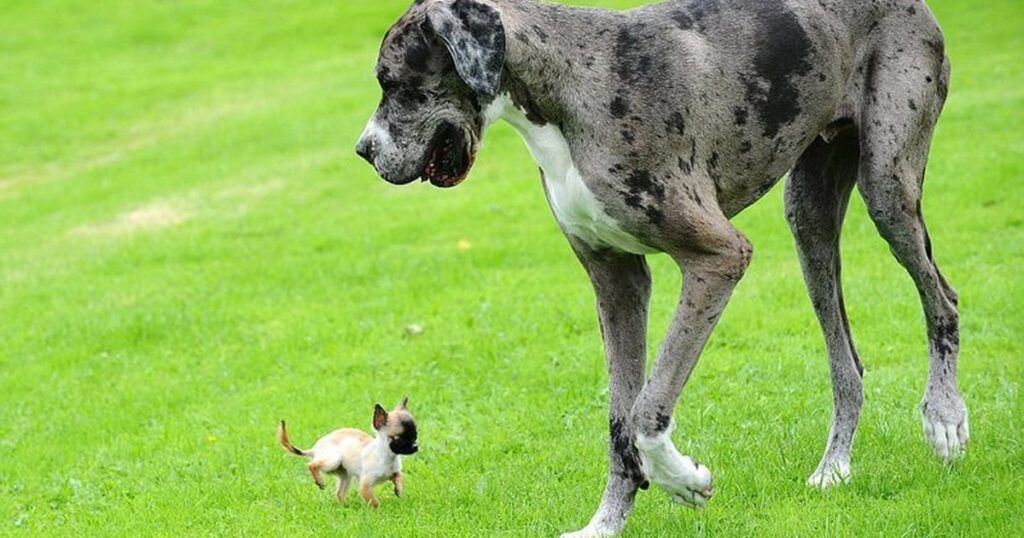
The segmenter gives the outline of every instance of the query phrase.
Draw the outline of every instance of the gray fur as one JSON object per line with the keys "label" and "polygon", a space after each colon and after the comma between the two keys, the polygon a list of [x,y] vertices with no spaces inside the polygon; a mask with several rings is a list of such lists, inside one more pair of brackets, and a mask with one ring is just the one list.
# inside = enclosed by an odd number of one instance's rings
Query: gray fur
{"label": "gray fur", "polygon": [[[637,488],[644,484],[630,440],[667,430],[680,394],[732,292],[749,264],[753,248],[729,220],[765,194],[789,170],[785,212],[797,243],[808,291],[825,337],[834,389],[834,414],[825,453],[816,475],[823,486],[845,477],[863,398],[863,367],[855,349],[843,301],[838,241],[850,193],[857,186],[879,231],[919,289],[928,330],[931,362],[922,411],[929,439],[943,458],[956,457],[967,442],[967,414],[955,380],[959,335],[956,294],[936,266],[919,204],[931,137],[948,91],[949,70],[940,29],[923,0],[675,0],[623,12],[569,7],[526,0],[420,0],[397,22],[383,43],[378,69],[416,87],[388,88],[376,119],[395,128],[388,158],[370,159],[385,178],[401,183],[421,169],[438,121],[453,121],[468,132],[473,153],[483,132],[481,112],[493,98],[495,83],[538,125],[555,124],[564,134],[581,177],[611,218],[644,244],[672,256],[685,275],[678,307],[646,383],[643,379],[649,274],[642,256],[605,249],[568,237],[594,285],[608,362],[611,389],[609,479],[598,515],[620,529],[631,508]],[[476,35],[476,39],[438,40],[420,22],[444,20]],[[501,77],[494,78],[495,36],[504,36]],[[411,103],[408,93],[421,91],[430,99]]]}

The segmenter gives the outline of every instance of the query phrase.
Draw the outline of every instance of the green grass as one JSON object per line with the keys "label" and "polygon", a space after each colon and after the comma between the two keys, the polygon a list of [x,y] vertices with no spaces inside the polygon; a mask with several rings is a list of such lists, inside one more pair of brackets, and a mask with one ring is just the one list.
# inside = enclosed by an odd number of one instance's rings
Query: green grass
{"label": "green grass", "polygon": [[[6,0],[0,20],[0,535],[547,536],[585,524],[599,500],[605,470],[606,376],[589,284],[550,217],[532,162],[509,127],[495,126],[470,180],[454,191],[386,186],[351,152],[355,139],[379,99],[371,71],[380,37],[409,1],[123,2]],[[717,495],[702,513],[675,507],[658,491],[642,493],[626,536],[1012,536],[1024,533],[1023,289],[1024,241],[1024,61],[1024,6],[1017,0],[933,0],[954,64],[952,93],[933,148],[925,204],[937,257],[962,297],[961,385],[971,412],[972,441],[967,459],[948,469],[925,446],[916,409],[926,376],[926,343],[917,295],[855,199],[844,237],[846,288],[853,329],[866,364],[866,403],[856,445],[852,485],[822,494],[803,486],[822,450],[832,405],[824,346],[805,292],[777,189],[736,220],[756,246],[755,258],[681,400],[676,441],[715,472]],[[312,486],[300,460],[286,456],[273,440],[277,419],[287,418],[299,446],[339,425],[369,426],[373,401],[393,404],[405,393],[420,422],[422,452],[407,460],[407,497],[398,501],[382,488],[383,507],[375,514],[353,501],[343,507]],[[671,314],[681,278],[668,259],[655,256],[651,343],[656,344]],[[426,327],[419,337],[404,336],[410,322]],[[623,8],[638,1],[587,2]]]}

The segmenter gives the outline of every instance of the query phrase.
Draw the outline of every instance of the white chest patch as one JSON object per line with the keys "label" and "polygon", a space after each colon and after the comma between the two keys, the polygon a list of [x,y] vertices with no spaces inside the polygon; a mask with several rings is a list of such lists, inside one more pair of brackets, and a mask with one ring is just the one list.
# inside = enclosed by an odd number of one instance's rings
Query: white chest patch
{"label": "white chest patch", "polygon": [[487,126],[500,118],[509,123],[520,133],[533,157],[543,171],[550,204],[557,220],[566,231],[594,248],[609,248],[637,254],[650,254],[658,251],[643,244],[633,236],[625,232],[614,219],[605,213],[604,206],[587,187],[573,161],[567,141],[558,127],[551,124],[539,126],[530,121],[522,110],[515,106],[507,95],[501,95],[484,111]]}

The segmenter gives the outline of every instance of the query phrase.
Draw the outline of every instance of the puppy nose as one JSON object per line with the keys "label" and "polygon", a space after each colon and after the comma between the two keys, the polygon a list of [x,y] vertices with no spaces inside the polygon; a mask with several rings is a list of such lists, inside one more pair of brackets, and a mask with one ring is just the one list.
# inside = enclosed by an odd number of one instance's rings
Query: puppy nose
{"label": "puppy nose", "polygon": [[372,165],[374,164],[376,153],[373,142],[368,138],[361,138],[357,144],[356,149],[356,153]]}

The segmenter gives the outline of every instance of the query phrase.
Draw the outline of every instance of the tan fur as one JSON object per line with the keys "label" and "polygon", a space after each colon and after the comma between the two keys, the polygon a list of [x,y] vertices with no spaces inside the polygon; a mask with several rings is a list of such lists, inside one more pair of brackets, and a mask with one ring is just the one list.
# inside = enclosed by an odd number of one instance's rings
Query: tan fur
{"label": "tan fur", "polygon": [[360,497],[373,508],[377,508],[380,503],[374,492],[374,486],[390,480],[394,485],[394,493],[399,497],[405,492],[400,457],[390,451],[388,442],[404,434],[403,423],[414,421],[404,402],[388,413],[375,437],[359,429],[347,428],[338,429],[320,438],[312,448],[304,450],[297,448],[290,442],[284,421],[281,421],[278,431],[278,441],[285,450],[291,454],[310,458],[307,468],[316,485],[322,489],[326,488],[321,474],[334,474],[338,479],[335,495],[339,502],[343,502],[353,477],[357,480]]}

